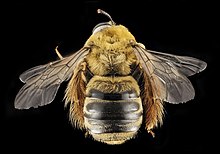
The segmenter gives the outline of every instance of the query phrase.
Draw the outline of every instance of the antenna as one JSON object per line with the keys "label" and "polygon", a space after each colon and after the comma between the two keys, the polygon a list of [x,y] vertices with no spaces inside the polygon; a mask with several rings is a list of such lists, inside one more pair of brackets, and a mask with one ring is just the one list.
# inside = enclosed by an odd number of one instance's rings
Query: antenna
{"label": "antenna", "polygon": [[116,24],[112,19],[110,15],[106,12],[100,9],[98,9],[97,12],[98,13],[106,15],[111,21],[114,26]]}

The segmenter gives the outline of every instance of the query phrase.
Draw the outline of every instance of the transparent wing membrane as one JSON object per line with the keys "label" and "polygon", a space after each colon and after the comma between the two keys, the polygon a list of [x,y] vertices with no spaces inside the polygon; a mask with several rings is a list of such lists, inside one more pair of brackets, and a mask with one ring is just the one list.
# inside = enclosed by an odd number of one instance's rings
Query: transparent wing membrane
{"label": "transparent wing membrane", "polygon": [[172,103],[177,103],[186,102],[194,98],[195,92],[190,80],[186,77],[194,74],[199,72],[205,69],[206,63],[198,59],[190,57],[184,56],[178,56],[170,54],[160,53],[155,51],[147,50],[139,45],[136,45],[134,48],[135,53],[143,69],[149,77],[151,81],[157,89],[155,92],[156,96],[164,101]]}
{"label": "transparent wing membrane", "polygon": [[170,64],[169,62],[172,61],[172,64],[183,74],[187,76],[189,76],[194,75],[194,74],[202,71],[206,68],[207,64],[205,62],[195,58],[187,56],[179,56],[165,53],[153,51],[151,50],[146,50],[151,53],[156,57],[165,63]]}
{"label": "transparent wing membrane", "polygon": [[89,48],[84,47],[82,49],[70,56],[47,64],[34,67],[26,71],[20,75],[20,80],[26,84],[20,89],[15,99],[15,108],[22,109],[27,109],[31,107],[36,107],[45,105],[51,103],[54,99],[59,88],[61,83],[70,79],[70,78],[74,72],[74,70],[77,66],[84,58],[89,52]]}

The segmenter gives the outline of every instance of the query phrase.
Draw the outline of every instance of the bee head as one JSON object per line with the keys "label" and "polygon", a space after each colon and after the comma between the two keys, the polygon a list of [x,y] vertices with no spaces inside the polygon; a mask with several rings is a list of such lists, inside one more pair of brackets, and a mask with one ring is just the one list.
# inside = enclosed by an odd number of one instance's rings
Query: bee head
{"label": "bee head", "polygon": [[96,25],[93,29],[92,34],[93,34],[105,28],[110,27],[113,25],[117,25],[116,24],[112,19],[110,15],[106,12],[100,9],[98,9],[97,12],[103,14],[107,16],[110,20],[109,22],[103,22]]}

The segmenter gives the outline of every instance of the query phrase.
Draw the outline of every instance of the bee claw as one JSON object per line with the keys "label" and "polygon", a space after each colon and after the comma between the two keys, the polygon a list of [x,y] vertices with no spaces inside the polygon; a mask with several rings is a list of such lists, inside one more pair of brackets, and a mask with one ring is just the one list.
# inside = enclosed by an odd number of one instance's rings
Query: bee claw
{"label": "bee claw", "polygon": [[151,130],[147,130],[149,131],[147,132],[151,134],[154,139],[155,137],[155,133]]}
{"label": "bee claw", "polygon": [[89,136],[89,132],[85,132],[85,137],[88,137]]}

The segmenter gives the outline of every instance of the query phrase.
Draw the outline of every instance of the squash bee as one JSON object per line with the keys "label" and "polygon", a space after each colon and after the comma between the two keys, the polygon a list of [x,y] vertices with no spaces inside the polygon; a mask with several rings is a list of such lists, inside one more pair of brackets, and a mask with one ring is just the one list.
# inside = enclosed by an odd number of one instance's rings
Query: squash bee
{"label": "squash bee", "polygon": [[146,131],[154,136],[153,130],[163,123],[164,111],[164,102],[175,104],[186,102],[194,98],[195,92],[192,84],[187,77],[202,71],[206,68],[207,63],[201,60],[192,57],[169,54],[146,49],[142,43],[138,43],[134,37],[125,26],[116,24],[108,13],[98,8],[98,12],[108,17],[110,21],[97,24],[94,28],[91,35],[85,43],[83,47],[69,56],[63,57],[56,48],[59,59],[49,63],[31,68],[20,75],[20,80],[25,83],[16,96],[15,101],[15,108],[20,109],[28,109],[32,107],[37,107],[49,104],[54,100],[61,83],[69,81],[64,95],[65,103],[64,107],[68,107],[70,121],[72,125],[86,131],[86,133],[90,135],[97,141],[109,144],[121,144],[137,135],[138,131],[143,124],[146,129]]}

